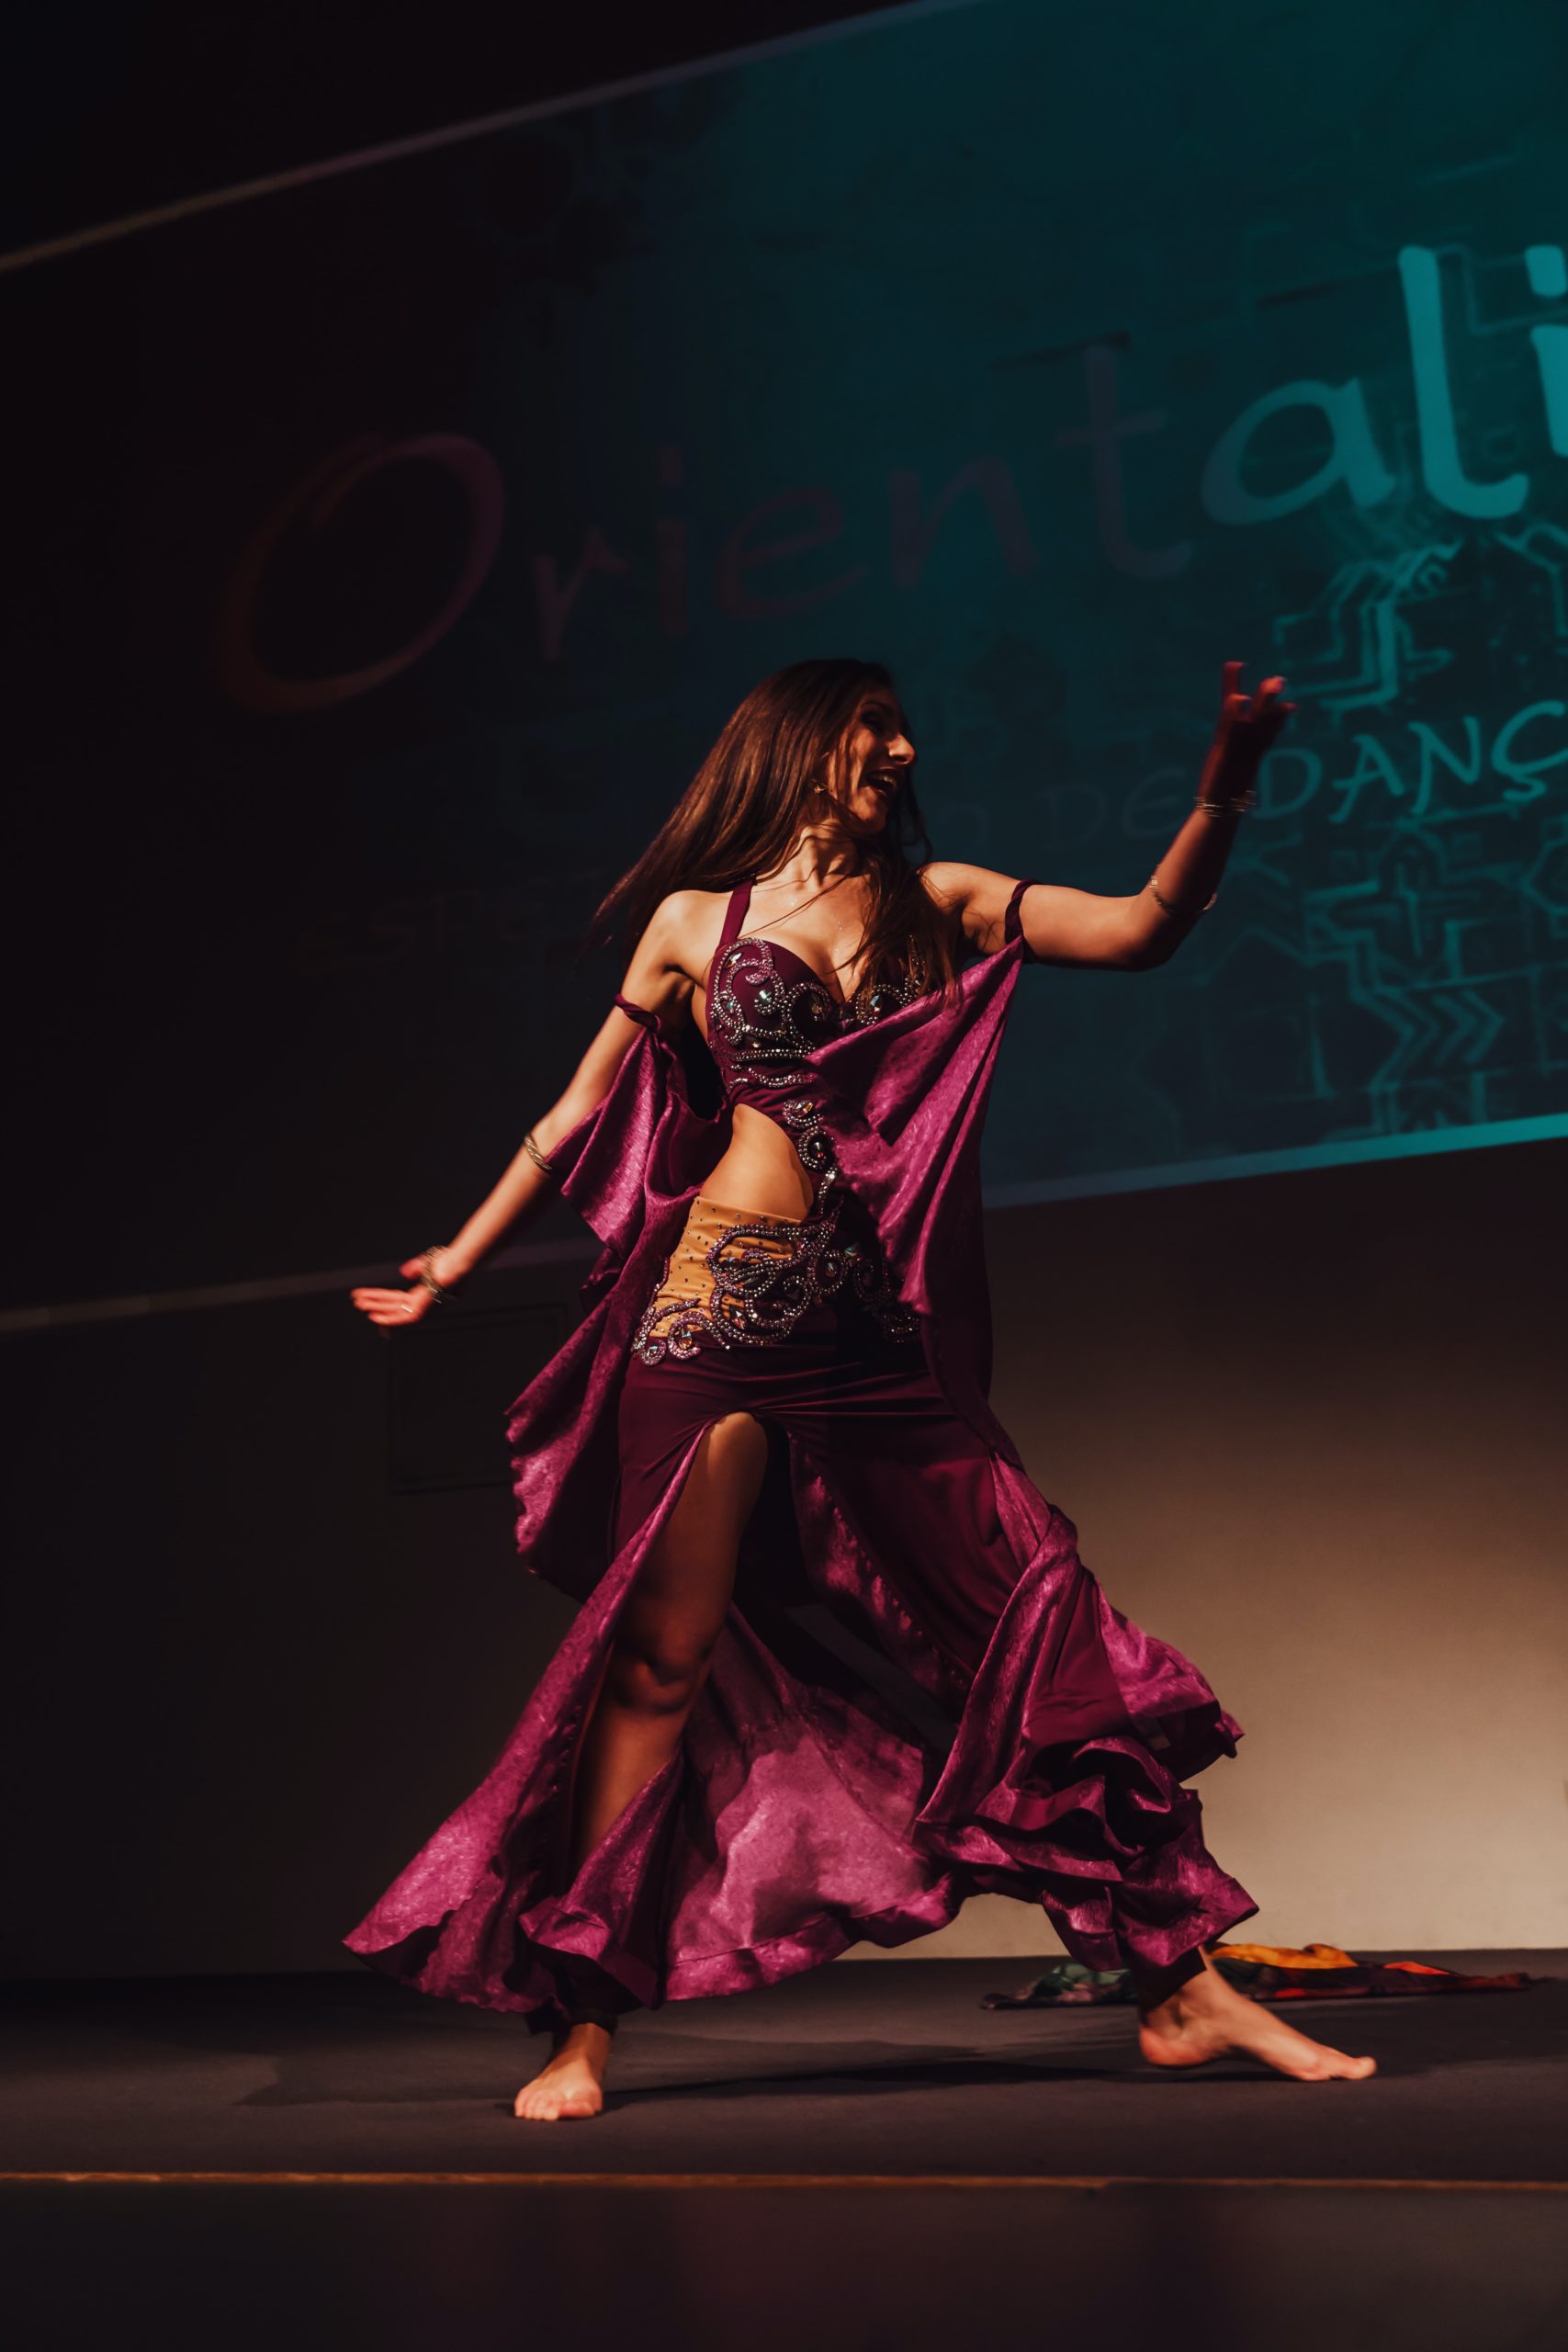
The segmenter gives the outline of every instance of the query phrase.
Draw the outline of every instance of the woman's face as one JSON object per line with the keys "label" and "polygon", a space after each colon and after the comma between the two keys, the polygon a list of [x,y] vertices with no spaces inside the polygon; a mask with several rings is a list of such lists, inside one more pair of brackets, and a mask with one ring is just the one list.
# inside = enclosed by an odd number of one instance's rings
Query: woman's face
{"label": "woman's face", "polygon": [[844,739],[840,755],[840,780],[833,795],[843,814],[848,830],[856,836],[881,831],[886,825],[897,795],[915,761],[916,753],[905,731],[905,719],[897,699],[888,690],[873,688],[865,695]]}

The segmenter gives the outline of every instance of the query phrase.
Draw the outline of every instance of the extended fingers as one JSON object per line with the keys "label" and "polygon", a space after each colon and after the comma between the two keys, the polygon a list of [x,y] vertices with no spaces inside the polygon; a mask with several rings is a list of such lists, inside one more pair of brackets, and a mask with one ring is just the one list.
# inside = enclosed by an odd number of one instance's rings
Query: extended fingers
{"label": "extended fingers", "polygon": [[1230,719],[1255,722],[1266,719],[1275,728],[1297,707],[1280,697],[1285,679],[1280,673],[1266,678],[1255,693],[1249,695],[1238,687],[1243,665],[1239,661],[1224,663],[1223,715]]}
{"label": "extended fingers", "polygon": [[354,1306],[378,1323],[397,1323],[410,1320],[416,1315],[421,1303],[412,1293],[370,1286],[362,1286],[352,1289],[349,1295]]}
{"label": "extended fingers", "polygon": [[1283,677],[1277,676],[1266,681],[1256,700],[1252,715],[1255,725],[1258,725],[1269,741],[1272,741],[1296,709],[1296,704],[1282,698],[1280,691],[1285,684]]}

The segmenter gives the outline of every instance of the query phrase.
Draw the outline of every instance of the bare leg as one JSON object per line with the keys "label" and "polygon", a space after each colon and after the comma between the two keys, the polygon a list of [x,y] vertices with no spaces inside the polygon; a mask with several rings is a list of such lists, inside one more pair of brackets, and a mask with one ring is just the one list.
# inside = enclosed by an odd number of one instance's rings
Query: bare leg
{"label": "bare leg", "polygon": [[[604,1680],[578,1748],[573,1792],[570,1861],[574,1871],[609,1831],[625,1808],[673,1754],[702,1685],[729,1604],[739,1537],[760,1492],[766,1465],[766,1434],[753,1416],[737,1411],[714,1421],[697,1448],[687,1480],[625,1604]],[[513,2109],[520,2118],[549,2120],[597,2115],[603,2108],[603,2083],[611,2046],[611,2033],[597,2024],[579,2023],[562,2035],[549,2062],[518,2094]]]}
{"label": "bare leg", "polygon": [[1307,2038],[1269,2009],[1237,1991],[1201,1953],[1202,1967],[1173,1986],[1169,1981],[1179,1970],[1141,1980],[1139,2044],[1145,2058],[1167,2068],[1194,2066],[1230,2053],[1248,2056],[1287,2076],[1304,2081],[1362,2080],[1377,2071],[1371,2056],[1354,2057]]}

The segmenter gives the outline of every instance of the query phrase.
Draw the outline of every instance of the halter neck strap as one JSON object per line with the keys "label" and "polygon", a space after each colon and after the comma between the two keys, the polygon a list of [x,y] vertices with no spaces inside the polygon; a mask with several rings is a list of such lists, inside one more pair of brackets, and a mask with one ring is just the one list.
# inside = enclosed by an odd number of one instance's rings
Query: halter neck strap
{"label": "halter neck strap", "polygon": [[721,949],[730,944],[739,934],[749,907],[752,888],[752,880],[749,876],[737,885],[732,892],[728,905],[718,944]]}

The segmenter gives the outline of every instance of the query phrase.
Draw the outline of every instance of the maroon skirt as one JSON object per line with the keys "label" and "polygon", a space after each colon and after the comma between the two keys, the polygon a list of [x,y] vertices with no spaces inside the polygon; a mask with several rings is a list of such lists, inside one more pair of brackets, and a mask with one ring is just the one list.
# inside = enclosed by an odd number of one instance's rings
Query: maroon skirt
{"label": "maroon skirt", "polygon": [[[699,1195],[643,1309],[620,1383],[610,1561],[485,1780],[346,1940],[362,1956],[423,1991],[523,2013],[532,2026],[760,1985],[829,1960],[857,1940],[893,1946],[945,1924],[972,1893],[1002,1893],[1042,1905],[1070,1951],[1092,1965],[1166,1968],[1257,1907],[1207,1853],[1187,1775],[1233,1748],[1239,1730],[1188,1660],[1114,1611],[1078,1555],[1074,1523],[951,1408],[931,1372],[922,1327],[892,1295],[851,1202],[801,1220],[744,1217]],[[616,1623],[712,1422],[743,1410],[768,1434],[765,1483],[740,1541],[731,1607],[678,1747],[570,1875],[565,1869],[574,1750],[615,1641]]]}
{"label": "maroon skirt", "polygon": [[[998,1514],[990,1452],[974,1430],[953,1412],[931,1373],[915,1318],[898,1317],[880,1291],[871,1298],[833,1261],[798,1280],[795,1297],[779,1304],[780,1283],[808,1257],[811,1221],[747,1216],[697,1198],[684,1231],[718,1267],[682,1285],[667,1266],[629,1358],[618,1409],[619,1475],[612,1547],[618,1552],[654,1511],[710,1422],[737,1411],[754,1416],[769,1434],[771,1485],[759,1508],[759,1552],[773,1575],[791,1548],[776,1515],[802,1469],[830,1486],[838,1511],[874,1538],[877,1553],[897,1559],[900,1597],[954,1673],[971,1675],[1020,1572]],[[725,1290],[725,1250],[757,1253],[764,1271],[761,1288],[748,1296]],[[702,1323],[686,1326],[691,1353],[679,1351],[679,1303],[693,1300]],[[746,1329],[735,1310],[761,1306],[759,1329]],[[783,1238],[790,1247],[761,1252],[761,1242]]]}

